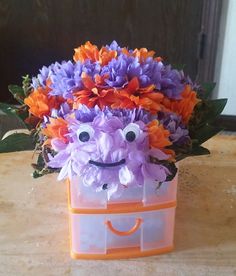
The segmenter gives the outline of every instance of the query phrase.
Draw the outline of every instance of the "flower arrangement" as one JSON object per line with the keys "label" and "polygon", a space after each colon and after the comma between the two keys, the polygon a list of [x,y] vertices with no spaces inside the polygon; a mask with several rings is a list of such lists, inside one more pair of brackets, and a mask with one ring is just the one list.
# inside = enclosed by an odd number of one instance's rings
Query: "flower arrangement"
{"label": "flower arrangement", "polygon": [[96,192],[107,190],[109,197],[113,194],[122,192],[128,186],[142,186],[145,178],[159,182],[170,181],[178,171],[174,163],[188,156],[206,154],[210,152],[200,145],[221,130],[212,124],[217,116],[221,113],[226,103],[226,99],[210,100],[210,94],[215,84],[205,84],[201,86],[193,82],[183,71],[166,64],[161,57],[156,57],[154,51],[149,51],[145,48],[132,50],[126,47],[121,47],[114,41],[109,45],[99,48],[89,42],[75,49],[73,60],[57,62],[41,69],[36,77],[24,76],[22,87],[10,84],[9,89],[20,105],[16,106],[0,103],[0,107],[6,114],[18,117],[30,131],[30,134],[24,134],[16,133],[0,141],[0,152],[34,149],[38,152],[38,161],[32,165],[35,169],[33,176],[38,177],[48,173],[59,172],[58,179],[71,179],[75,175],[81,175],[84,185],[92,187]]}

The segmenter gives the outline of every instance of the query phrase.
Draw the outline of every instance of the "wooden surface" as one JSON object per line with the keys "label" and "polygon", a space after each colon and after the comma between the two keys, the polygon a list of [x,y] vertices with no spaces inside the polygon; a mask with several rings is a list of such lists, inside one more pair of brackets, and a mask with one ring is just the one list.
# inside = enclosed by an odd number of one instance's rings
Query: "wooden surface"
{"label": "wooden surface", "polygon": [[154,50],[166,60],[174,64],[186,64],[185,71],[194,78],[197,76],[198,36],[201,30],[201,19],[203,0],[193,1],[183,0],[98,0],[5,0],[0,0],[0,73],[1,77],[0,88],[0,101],[8,101],[10,96],[7,92],[7,84],[20,84],[22,75],[29,74],[34,76],[43,65],[48,65],[52,62],[71,59],[73,54],[73,49],[88,40],[100,45],[109,43],[115,39],[123,46],[127,45],[132,48],[141,47],[147,47]]}
{"label": "wooden surface", "polygon": [[30,175],[32,171],[30,165],[32,152],[0,154],[0,275],[43,275],[77,275],[81,276],[88,275],[110,276],[117,275],[148,275],[236,275],[236,136],[228,136],[220,135],[210,140],[207,145],[212,151],[212,155],[204,157],[197,157],[186,159],[181,164],[178,191],[178,204],[176,217],[175,240],[176,249],[173,253],[151,257],[118,261],[79,261],[71,260],[69,256],[68,222],[67,211],[67,198],[65,184],[56,182],[54,176],[44,177],[33,181]]}

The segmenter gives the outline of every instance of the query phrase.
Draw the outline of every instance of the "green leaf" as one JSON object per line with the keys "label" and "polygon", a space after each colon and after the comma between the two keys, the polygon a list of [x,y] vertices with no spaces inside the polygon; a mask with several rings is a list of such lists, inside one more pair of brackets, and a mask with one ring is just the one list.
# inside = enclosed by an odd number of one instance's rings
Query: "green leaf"
{"label": "green leaf", "polygon": [[0,110],[2,110],[5,114],[15,116],[17,116],[17,110],[16,106],[8,104],[2,103],[0,101]]}
{"label": "green leaf", "polygon": [[33,150],[35,147],[32,136],[22,133],[16,133],[14,134],[13,134],[0,141],[0,152],[2,153],[20,151],[29,150]]}
{"label": "green leaf", "polygon": [[212,124],[221,113],[223,110],[227,102],[227,99],[218,99],[214,100],[204,100],[197,105],[194,110],[194,112],[189,124],[190,137],[195,140],[196,135],[200,132],[201,132],[203,128],[207,125]]}
{"label": "green leaf", "polygon": [[23,88],[17,85],[9,85],[8,88],[10,92],[14,95],[17,94],[21,96],[24,96],[24,92]]}
{"label": "green leaf", "polygon": [[210,151],[207,149],[201,146],[197,145],[196,145],[187,153],[182,153],[184,154],[180,153],[180,154],[176,156],[176,161],[179,161],[184,159],[190,156],[193,156],[206,155],[210,154]]}
{"label": "green leaf", "polygon": [[219,116],[222,112],[223,111],[225,106],[227,102],[227,99],[225,98],[222,99],[208,100],[207,103],[209,110],[208,114],[209,116],[210,117],[206,118],[207,122],[211,122],[215,120],[217,116]]}
{"label": "green leaf", "polygon": [[207,149],[201,146],[197,146],[193,147],[191,152],[191,156],[203,155],[207,155],[210,154],[210,151]]}
{"label": "green leaf", "polygon": [[32,166],[35,170],[32,175],[33,175],[33,178],[37,178],[47,174],[51,174],[56,172],[60,172],[60,168],[52,168],[47,166],[47,160],[49,160],[47,155],[48,153],[47,149],[48,150],[50,151],[50,154],[53,154],[51,150],[45,148],[41,148],[42,152],[40,152],[38,156],[37,163],[35,164],[31,164]]}
{"label": "green leaf", "polygon": [[36,170],[32,173],[32,177],[35,178],[35,179],[43,176],[43,174],[42,174]]}
{"label": "green leaf", "polygon": [[199,110],[197,111],[199,115],[200,117],[201,115],[200,125],[207,123],[209,123],[214,122],[217,117],[218,116],[220,115],[224,108],[227,102],[227,99],[217,99],[213,100],[208,100],[204,101],[202,105],[199,106]]}
{"label": "green leaf", "polygon": [[27,97],[29,94],[32,88],[31,85],[31,77],[30,79],[29,75],[25,75],[27,76],[23,76],[22,79],[23,79],[22,84],[22,89],[23,87],[25,97]]}
{"label": "green leaf", "polygon": [[214,83],[205,83],[201,85],[202,91],[200,92],[201,94],[201,98],[203,99],[207,99],[211,98],[212,94],[213,91],[216,85],[216,83],[212,82]]}
{"label": "green leaf", "polygon": [[19,103],[23,104],[24,102],[25,95],[24,90],[23,88],[17,85],[9,85],[8,88],[11,93],[14,97]]}
{"label": "green leaf", "polygon": [[32,173],[33,178],[38,178],[48,174],[57,173],[55,172],[59,173],[60,171],[60,169],[56,169],[47,168],[43,169],[41,171],[36,169],[33,173],[33,175]]}
{"label": "green leaf", "polygon": [[43,169],[44,169],[45,165],[44,159],[43,158],[42,153],[39,153],[36,165],[35,163],[31,164],[35,170],[39,171]]}
{"label": "green leaf", "polygon": [[194,139],[196,139],[199,145],[203,143],[209,139],[214,136],[222,130],[222,128],[220,128],[207,124],[198,129],[194,136]]}
{"label": "green leaf", "polygon": [[166,182],[167,181],[171,181],[175,176],[178,170],[177,167],[176,167],[174,162],[169,162],[165,164],[165,167],[169,170],[171,174],[167,176]]}
{"label": "green leaf", "polygon": [[24,120],[28,117],[28,112],[26,111],[24,112],[22,111],[14,105],[7,104],[5,103],[1,103],[0,101],[0,110],[1,110],[6,114],[10,116],[13,116],[19,119],[26,128],[28,128],[28,127]]}

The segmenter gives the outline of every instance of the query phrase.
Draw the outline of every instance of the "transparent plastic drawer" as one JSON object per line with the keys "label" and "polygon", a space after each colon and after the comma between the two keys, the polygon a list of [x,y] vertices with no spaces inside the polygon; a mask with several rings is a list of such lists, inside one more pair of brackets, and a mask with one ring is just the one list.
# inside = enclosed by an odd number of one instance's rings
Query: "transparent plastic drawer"
{"label": "transparent plastic drawer", "polygon": [[74,177],[70,183],[69,197],[70,205],[71,209],[107,209],[111,205],[117,204],[134,203],[138,203],[143,206],[147,206],[167,203],[171,202],[176,201],[177,181],[177,175],[172,181],[168,182],[159,183],[146,180],[143,186],[136,187],[126,187],[122,194],[118,196],[113,196],[108,199],[107,193],[106,189],[99,192],[94,191],[91,187],[87,187],[82,184],[82,180],[78,177]]}
{"label": "transparent plastic drawer", "polygon": [[158,249],[164,249],[173,246],[173,241],[175,208],[169,208],[153,211],[140,212],[123,214],[98,214],[94,215],[88,214],[70,214],[71,244],[71,249],[74,254],[109,254],[109,251],[113,249],[119,249],[121,252],[134,247],[137,251],[142,252]]}

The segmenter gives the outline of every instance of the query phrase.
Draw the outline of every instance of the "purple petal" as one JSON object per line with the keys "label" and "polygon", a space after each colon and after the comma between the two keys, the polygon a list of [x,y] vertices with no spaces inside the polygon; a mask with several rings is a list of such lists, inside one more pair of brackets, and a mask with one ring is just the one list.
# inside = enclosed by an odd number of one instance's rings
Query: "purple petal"
{"label": "purple petal", "polygon": [[102,132],[100,135],[98,143],[99,149],[101,156],[102,160],[105,161],[109,158],[108,157],[112,151],[113,147],[113,140],[111,136],[109,134]]}
{"label": "purple petal", "polygon": [[149,155],[154,157],[158,159],[159,160],[166,160],[170,158],[170,155],[165,154],[164,152],[158,149],[154,148],[153,148],[149,150]]}
{"label": "purple petal", "polygon": [[68,145],[64,143],[61,139],[57,138],[53,138],[51,141],[52,148],[56,151],[58,152],[65,149],[67,146]]}
{"label": "purple petal", "polygon": [[133,181],[134,177],[133,173],[129,170],[127,166],[123,166],[119,171],[119,179],[121,184],[126,185]]}

